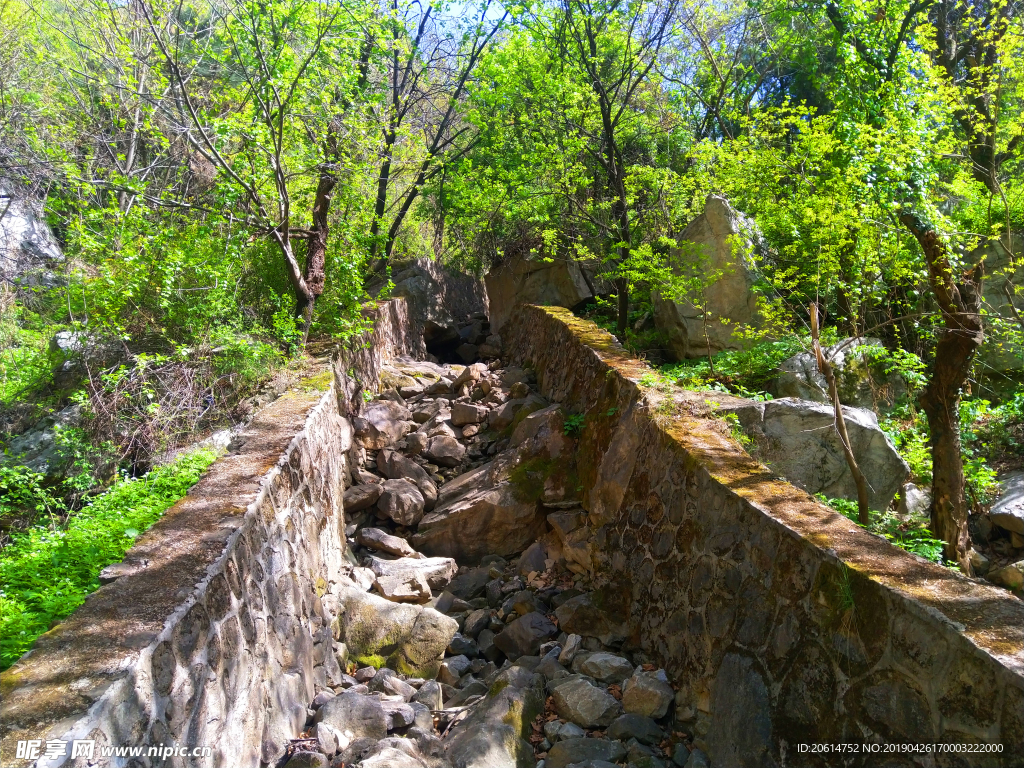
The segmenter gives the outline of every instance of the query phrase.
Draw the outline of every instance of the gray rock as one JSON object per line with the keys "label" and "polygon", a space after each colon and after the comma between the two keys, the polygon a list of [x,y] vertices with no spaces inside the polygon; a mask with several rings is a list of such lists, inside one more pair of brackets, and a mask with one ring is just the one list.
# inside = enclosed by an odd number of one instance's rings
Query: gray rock
{"label": "gray rock", "polygon": [[476,643],[471,639],[460,634],[456,634],[448,648],[448,653],[455,655],[464,655],[471,658],[479,657],[479,649]]}
{"label": "gray rock", "polygon": [[415,721],[415,712],[408,702],[383,700],[381,703],[383,709],[389,719],[388,730],[394,730],[398,728],[403,728],[412,725]]}
{"label": "gray rock", "polygon": [[633,666],[627,659],[609,653],[599,652],[586,655],[572,665],[574,671],[588,676],[604,683],[620,683],[633,674]]}
{"label": "gray rock", "polygon": [[[593,296],[587,280],[601,291],[604,287],[600,279],[595,278],[596,264],[582,263],[573,259],[557,259],[550,262],[521,255],[513,255],[492,267],[485,277],[489,306],[489,316],[492,330],[499,331],[509,319],[516,304],[523,303],[550,306],[573,307]],[[583,269],[587,270],[588,276],[584,278]]]}
{"label": "gray rock", "polygon": [[433,508],[437,500],[437,487],[424,468],[415,462],[396,451],[386,449],[380,451],[377,457],[377,468],[386,477],[394,480],[403,479],[413,483],[420,492],[424,499],[424,507],[427,511]]}
{"label": "gray rock", "polygon": [[[772,469],[794,484],[812,494],[822,493],[830,498],[857,499],[857,490],[834,425],[835,418],[832,406],[789,398],[759,402],[727,397],[720,399],[719,414],[736,413],[742,429],[758,443],[761,456]],[[909,469],[886,434],[878,427],[877,418],[872,411],[844,406],[843,411],[854,454],[861,470],[869,481],[869,502],[872,510],[885,510],[909,475]]]}
{"label": "gray rock", "polygon": [[585,728],[591,728],[609,726],[622,712],[622,705],[605,690],[593,685],[582,678],[576,678],[558,686],[552,693],[553,705],[559,716]]}
{"label": "gray rock", "polygon": [[431,710],[439,710],[442,706],[442,700],[441,685],[435,681],[431,680],[423,683],[418,690],[412,697],[411,702],[422,704]]}
{"label": "gray rock", "polygon": [[312,732],[314,738],[316,738],[321,752],[330,757],[338,752],[342,737],[327,723],[322,722],[314,725]]}
{"label": "gray rock", "polygon": [[1017,591],[1024,589],[1024,560],[1007,565],[999,569],[989,572],[987,578],[994,583],[1004,587],[1008,589]]}
{"label": "gray rock", "polygon": [[620,716],[613,721],[606,731],[608,738],[626,741],[631,738],[635,738],[640,742],[647,745],[656,745],[665,737],[665,733],[654,720],[649,717],[633,713],[627,713]]}
{"label": "gray rock", "polygon": [[523,497],[519,489],[509,478],[518,463],[516,453],[503,454],[496,460],[464,474],[442,487],[437,506],[421,520],[417,534],[410,540],[414,547],[427,554],[455,557],[461,562],[477,562],[489,553],[507,556],[519,553],[544,533],[545,519],[536,502]]}
{"label": "gray rock", "polygon": [[470,665],[470,659],[464,655],[459,655],[453,657],[447,658],[442,662],[438,674],[438,681],[444,684],[453,686],[457,686],[461,678],[468,672]]}
{"label": "gray rock", "polygon": [[589,761],[604,761],[610,763],[617,763],[626,757],[626,749],[620,742],[611,740],[590,738],[572,738],[560,741],[551,748],[546,759],[546,768],[566,768],[571,764],[585,763]]}
{"label": "gray rock", "polygon": [[431,438],[426,448],[423,452],[423,455],[440,466],[445,467],[457,467],[466,455],[466,448],[453,437],[439,435]]}
{"label": "gray rock", "polygon": [[463,570],[450,583],[448,589],[453,595],[464,600],[470,600],[482,594],[487,584],[491,579],[487,568],[483,567]]}
{"label": "gray rock", "polygon": [[386,737],[388,726],[388,718],[380,701],[376,698],[346,691],[327,702],[319,709],[314,717],[314,723],[324,722],[348,740],[352,740],[362,737],[380,739]]}
{"label": "gray rock", "polygon": [[428,607],[390,602],[380,597],[352,589],[343,589],[340,594],[342,609],[341,621],[344,640],[353,658],[357,661],[362,658],[384,657],[387,666],[401,673],[426,678],[433,678],[437,673],[443,653],[458,629],[457,621]]}
{"label": "gray rock", "polygon": [[362,485],[355,485],[346,490],[343,497],[344,510],[348,513],[352,513],[364,510],[376,504],[382,494],[382,489],[380,484],[366,484]]}
{"label": "gray rock", "polygon": [[375,528],[363,528],[358,531],[356,538],[357,543],[365,547],[400,557],[412,556],[416,553],[405,540],[399,537],[391,535],[382,530]]}
{"label": "gray rock", "polygon": [[515,620],[506,626],[504,630],[494,638],[494,643],[512,662],[522,656],[535,655],[543,641],[557,634],[557,628],[546,616],[538,612],[531,612]]}
{"label": "gray rock", "polygon": [[912,483],[905,483],[900,492],[900,498],[897,507],[897,512],[902,515],[928,516],[931,504],[931,494],[930,490],[921,489]]}
{"label": "gray rock", "polygon": [[1024,471],[1013,471],[1005,473],[1000,479],[1001,483],[1001,490],[998,498],[991,507],[990,518],[994,524],[1009,531],[1024,535]]}
{"label": "gray rock", "polygon": [[486,628],[490,621],[492,613],[491,609],[486,608],[473,611],[467,616],[463,627],[463,631],[465,635],[472,638],[476,638],[482,630]]}
{"label": "gray rock", "polygon": [[452,425],[459,426],[471,425],[479,424],[485,420],[489,409],[485,406],[468,403],[456,403],[452,406],[451,417]]}
{"label": "gray rock", "polygon": [[386,480],[382,485],[382,492],[377,504],[378,510],[398,524],[409,527],[414,526],[421,520],[424,514],[425,500],[416,486],[407,479]]}
{"label": "gray rock", "polygon": [[377,577],[384,576],[405,576],[418,573],[422,575],[429,586],[433,589],[444,589],[452,579],[457,571],[457,565],[453,559],[443,557],[421,558],[405,557],[393,560],[388,560],[371,555],[368,560],[368,567]]}
{"label": "gray rock", "polygon": [[690,757],[690,750],[681,742],[675,745],[672,754],[672,762],[680,768],[684,768],[686,765]]}
{"label": "gray rock", "polygon": [[[717,765],[741,768],[755,768],[770,762],[773,743],[771,715],[771,694],[757,663],[749,657],[729,652],[723,659],[714,680],[711,693],[711,711],[715,713],[705,738],[709,754],[714,755]],[[878,699],[883,703],[884,717],[891,720],[894,711],[904,715],[914,710],[891,693],[891,689],[878,691]],[[918,727],[911,732],[927,737],[932,732],[926,727]],[[864,707],[871,711],[870,695],[866,695]],[[879,719],[880,712],[869,713]],[[908,733],[903,737],[910,738]]]}
{"label": "gray rock", "polygon": [[454,725],[446,740],[446,756],[456,768],[509,768],[513,766],[533,765],[534,755],[533,748],[527,740],[532,733],[531,724],[535,717],[543,711],[544,701],[541,677],[515,665],[499,673],[486,696],[473,709],[468,717]]}
{"label": "gray rock", "polygon": [[[566,640],[563,648],[558,658],[559,662],[564,665],[568,665],[572,663],[576,655],[580,650],[582,646],[582,637],[577,634],[569,634]],[[559,617],[560,622],[563,620]]]}
{"label": "gray rock", "polygon": [[404,574],[387,576],[379,576],[375,579],[374,587],[381,596],[393,602],[422,604],[429,602],[432,596],[430,587],[422,573],[418,571]]}
{"label": "gray rock", "polygon": [[657,328],[667,335],[672,352],[680,359],[707,356],[709,349],[713,353],[729,349],[741,349],[745,343],[733,333],[743,327],[759,327],[761,321],[757,309],[757,296],[753,289],[755,276],[752,258],[759,235],[753,222],[738,212],[722,197],[711,195],[706,200],[704,212],[688,224],[680,237],[682,261],[696,265],[698,273],[719,272],[719,277],[704,288],[701,304],[705,303],[710,321],[704,322],[705,313],[694,304],[695,297],[663,297],[656,292],[652,294]]}
{"label": "gray rock", "polygon": [[496,635],[491,629],[482,629],[477,638],[477,643],[481,656],[487,660],[496,662],[502,655],[500,649],[493,643]]}
{"label": "gray rock", "polygon": [[329,690],[325,690],[318,693],[311,702],[310,708],[317,709],[329,700],[335,697],[334,691]]}
{"label": "gray rock", "polygon": [[627,713],[638,714],[655,719],[659,719],[665,715],[675,695],[673,690],[664,677],[664,672],[660,670],[656,672],[645,672],[638,669],[631,677],[626,680],[623,689],[622,707]]}
{"label": "gray rock", "polygon": [[412,414],[407,408],[392,400],[376,400],[366,405],[360,415],[353,419],[354,434],[368,450],[378,450],[388,447],[402,438],[416,426],[412,419]]}
{"label": "gray rock", "polygon": [[[844,339],[822,350],[835,372],[840,401],[845,405],[874,410],[878,412],[888,411],[896,401],[907,394],[906,384],[897,372],[886,372],[884,363],[871,361],[870,356],[858,351],[861,347],[875,347],[884,350],[884,344],[880,339],[859,337]],[[777,375],[768,385],[768,390],[776,397],[789,397],[829,404],[828,386],[824,377],[818,370],[815,355],[810,352],[802,352],[780,363]]]}
{"label": "gray rock", "polygon": [[387,746],[383,747],[379,746],[359,763],[361,768],[426,768],[426,763],[419,757],[395,746]]}

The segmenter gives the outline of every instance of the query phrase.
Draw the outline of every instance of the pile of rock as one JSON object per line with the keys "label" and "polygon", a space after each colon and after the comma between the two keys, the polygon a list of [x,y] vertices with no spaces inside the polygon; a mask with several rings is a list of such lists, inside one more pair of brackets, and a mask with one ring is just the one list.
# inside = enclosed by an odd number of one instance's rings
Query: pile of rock
{"label": "pile of rock", "polygon": [[623,612],[612,595],[597,600],[588,590],[590,529],[575,488],[573,439],[566,435],[564,411],[533,392],[532,372],[495,363],[461,366],[404,360],[384,369],[382,393],[353,420],[354,438],[349,457],[352,484],[345,493],[346,533],[353,559],[341,584],[332,584],[323,601],[332,616],[336,667],[317,683],[303,736],[289,744],[282,765],[292,768],[359,765],[368,768],[422,768],[538,765],[544,768],[571,766],[708,766],[708,760],[675,721],[674,692],[664,672],[618,651],[626,637]]}

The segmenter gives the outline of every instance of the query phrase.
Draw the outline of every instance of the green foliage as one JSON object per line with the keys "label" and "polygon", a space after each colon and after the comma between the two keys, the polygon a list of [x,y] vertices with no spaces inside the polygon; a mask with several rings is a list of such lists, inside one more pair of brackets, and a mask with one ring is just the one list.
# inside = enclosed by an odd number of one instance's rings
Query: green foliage
{"label": "green foliage", "polygon": [[[927,525],[927,520],[916,519],[906,520],[892,513],[873,511],[871,515],[871,523],[864,527],[869,531],[884,538],[895,546],[935,563],[942,564],[943,542],[932,537]],[[843,499],[829,499],[821,494],[817,494],[820,501],[859,525],[858,518],[858,508],[856,502]]]}
{"label": "green foliage", "polygon": [[563,429],[564,435],[572,437],[579,437],[582,432],[585,422],[585,414],[567,414],[564,420]]}
{"label": "green foliage", "polygon": [[[740,396],[770,399],[770,395],[763,391],[770,379],[774,377],[778,365],[786,359],[809,348],[809,341],[803,337],[792,335],[775,341],[765,341],[754,344],[745,350],[721,352],[713,356],[714,375],[706,359],[687,360],[679,363],[662,365],[660,370],[665,375],[675,380],[679,387],[696,390],[707,389],[731,392]],[[834,329],[828,329],[827,333],[822,333],[823,343],[830,343],[829,336],[834,340]]]}
{"label": "green foliage", "polygon": [[0,668],[7,668],[27,650],[37,636],[81,605],[87,595],[99,587],[98,574],[105,566],[121,560],[136,538],[149,527],[194,484],[216,457],[211,450],[201,450],[181,456],[170,464],[156,468],[140,479],[125,478],[68,519],[66,525],[40,524],[22,533],[15,533],[0,555]]}
{"label": "green foliage", "polygon": [[63,501],[44,485],[45,476],[24,466],[0,464],[0,523],[9,524],[15,518],[28,515],[31,519],[43,514],[59,514],[64,511]]}

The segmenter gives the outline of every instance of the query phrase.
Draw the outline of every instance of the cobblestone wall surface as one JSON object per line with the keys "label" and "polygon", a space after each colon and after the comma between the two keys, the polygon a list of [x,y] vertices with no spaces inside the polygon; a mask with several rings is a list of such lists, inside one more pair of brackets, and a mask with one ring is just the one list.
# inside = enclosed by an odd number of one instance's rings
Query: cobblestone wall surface
{"label": "cobblestone wall surface", "polygon": [[[639,386],[647,366],[628,357],[608,333],[562,309],[523,306],[501,331],[514,360],[534,366],[543,394],[585,417],[578,467],[589,521],[595,575],[611,605],[628,604],[630,644],[650,654],[680,684],[676,716],[691,726],[717,766],[1024,766],[1024,605],[1008,593],[900,551],[835,514],[751,459],[723,425],[674,395]],[[870,743],[1000,745],[1003,752],[951,752],[932,758],[896,753],[825,755],[801,751],[801,745]]]}
{"label": "cobblestone wall surface", "polygon": [[[193,489],[142,536],[113,571],[118,577],[95,592],[65,621],[39,639],[32,650],[0,677],[0,764],[6,767],[32,764],[15,758],[17,740],[66,740],[65,756],[39,759],[37,766],[227,766],[249,768],[275,761],[304,724],[315,683],[324,684],[341,674],[334,652],[336,613],[330,590],[346,560],[342,502],[352,430],[346,415],[353,411],[351,398],[361,388],[374,389],[381,365],[409,348],[404,300],[385,302],[371,312],[374,329],[335,356],[333,367],[346,373],[326,392],[296,387],[260,412],[234,441],[230,453],[216,461]],[[182,756],[101,759],[103,746],[142,746],[212,747],[213,758]],[[95,742],[93,758],[70,757],[75,739]]]}

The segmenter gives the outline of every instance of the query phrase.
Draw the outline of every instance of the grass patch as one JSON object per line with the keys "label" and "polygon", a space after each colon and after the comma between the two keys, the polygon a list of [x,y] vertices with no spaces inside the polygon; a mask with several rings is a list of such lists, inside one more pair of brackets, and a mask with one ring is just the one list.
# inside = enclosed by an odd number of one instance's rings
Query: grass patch
{"label": "grass patch", "polygon": [[71,517],[61,526],[54,523],[40,524],[24,532],[13,534],[10,542],[0,553],[0,670],[8,668],[29,648],[36,638],[83,603],[87,595],[99,587],[98,573],[107,565],[120,561],[139,535],[148,528],[193,485],[217,456],[212,450],[202,449],[181,456],[170,464],[156,468],[140,479],[123,479]]}
{"label": "grass patch", "polygon": [[808,349],[809,345],[807,340],[797,336],[792,336],[775,341],[758,343],[746,350],[721,352],[712,356],[714,370],[705,357],[660,366],[660,374],[674,380],[679,387],[692,390],[719,390],[746,397],[755,397],[760,394],[764,398],[763,392],[773,378],[780,363],[792,356]]}

